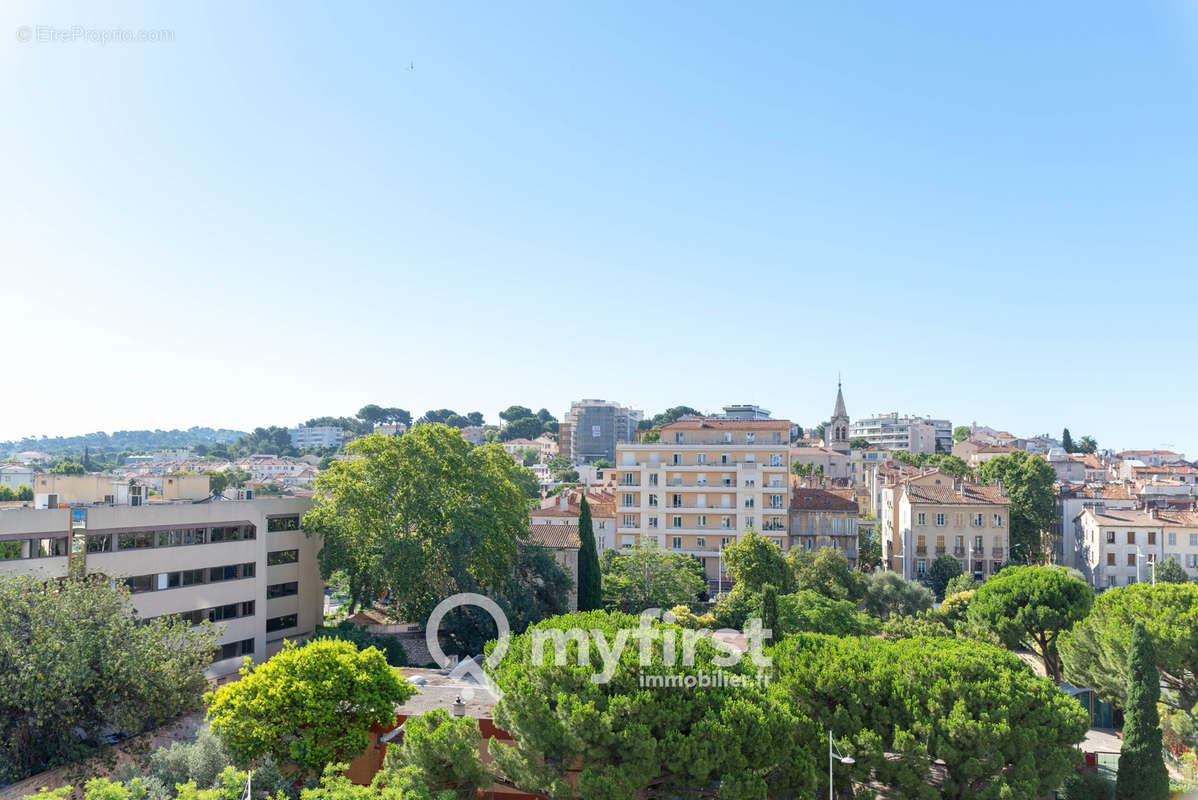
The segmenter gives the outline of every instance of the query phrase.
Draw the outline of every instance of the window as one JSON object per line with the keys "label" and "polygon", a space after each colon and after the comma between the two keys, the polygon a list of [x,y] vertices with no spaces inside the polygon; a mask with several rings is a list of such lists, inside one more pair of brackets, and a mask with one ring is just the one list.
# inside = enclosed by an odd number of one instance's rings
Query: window
{"label": "window", "polygon": [[1129,553],[1127,556],[1127,565],[1133,567],[1136,565],[1136,555]]}
{"label": "window", "polygon": [[975,513],[973,523],[975,527],[983,527],[984,523],[982,513]]}
{"label": "window", "polygon": [[278,532],[296,530],[300,529],[300,517],[297,515],[293,516],[289,516],[272,518],[267,520],[267,532]]}
{"label": "window", "polygon": [[945,513],[937,513],[936,518],[936,526],[941,526],[941,527],[945,525]]}
{"label": "window", "polygon": [[782,460],[783,456],[780,454],[770,454],[770,466],[782,466]]}
{"label": "window", "polygon": [[621,505],[626,507],[629,506],[636,506],[636,498],[634,494],[630,493],[623,493],[621,497]]}
{"label": "window", "polygon": [[682,458],[680,453],[672,453],[672,465],[682,465]]}
{"label": "window", "polygon": [[979,536],[975,536],[974,545],[974,549],[976,553],[981,554],[984,548],[983,540],[983,536],[977,535]]}
{"label": "window", "polygon": [[672,527],[677,528],[682,528],[682,516],[672,516]]}
{"label": "window", "polygon": [[1189,536],[1189,545],[1192,547],[1198,547],[1198,533],[1191,533]]}
{"label": "window", "polygon": [[921,525],[926,525],[926,512],[918,512],[917,515],[917,524],[923,526]]}
{"label": "window", "polygon": [[721,516],[721,528],[726,529],[730,529],[732,526],[731,521],[731,517],[727,516]]}
{"label": "window", "polygon": [[289,628],[296,627],[298,623],[297,614],[290,614],[277,617],[266,620],[266,632],[269,633],[275,632]]}
{"label": "window", "polygon": [[87,537],[87,553],[93,553],[112,552],[112,536],[109,534],[94,534]]}
{"label": "window", "polygon": [[1003,527],[1003,519],[1001,514],[995,513],[993,516],[993,523],[994,527],[999,528]]}
{"label": "window", "polygon": [[725,443],[732,443],[732,436],[731,432],[724,432],[722,436],[722,441]]}
{"label": "window", "polygon": [[659,477],[657,473],[649,473],[649,486],[655,486],[659,485],[658,482]]}
{"label": "window", "polygon": [[1107,559],[1106,563],[1110,566],[1116,566],[1116,557],[1114,552],[1108,552],[1107,555]]}
{"label": "window", "polygon": [[209,542],[221,542],[246,540],[255,538],[254,531],[254,526],[251,525],[241,526],[213,527],[209,531]]}
{"label": "window", "polygon": [[648,527],[651,529],[656,529],[658,526],[658,516],[650,516],[648,519]]}
{"label": "window", "polygon": [[733,540],[729,537],[721,537],[721,546],[725,546],[729,545]]}
{"label": "window", "polygon": [[681,549],[682,545],[682,537],[672,537],[672,545],[673,549]]}
{"label": "window", "polygon": [[637,519],[637,515],[633,514],[623,514],[623,527],[637,527],[638,522]]}
{"label": "window", "polygon": [[1148,544],[1152,545],[1156,544],[1156,531],[1148,531],[1147,534],[1148,540]]}
{"label": "window", "polygon": [[675,432],[674,439],[675,443],[683,443],[685,440],[685,432]]}
{"label": "window", "polygon": [[704,537],[697,537],[696,542],[696,546],[703,549],[706,545],[706,541]]}
{"label": "window", "polygon": [[921,577],[925,576],[927,571],[927,563],[926,559],[917,559],[917,575]]}
{"label": "window", "polygon": [[1135,531],[1127,531],[1127,544],[1135,544]]}
{"label": "window", "polygon": [[1106,536],[1106,542],[1109,544],[1114,544],[1116,540],[1116,531],[1107,531]]}
{"label": "window", "polygon": [[651,507],[658,507],[658,498],[657,494],[648,494],[648,505]]}
{"label": "window", "polygon": [[294,595],[298,594],[298,582],[294,581],[269,585],[266,593],[267,599],[271,599]]}
{"label": "window", "polygon": [[706,464],[706,453],[697,453],[696,460],[696,464]]}
{"label": "window", "polygon": [[745,518],[744,523],[744,527],[746,530],[754,527],[754,517],[750,516]]}
{"label": "window", "polygon": [[292,549],[288,550],[275,551],[267,553],[267,565],[270,566],[294,563],[298,562],[298,549]]}
{"label": "window", "polygon": [[744,508],[753,508],[755,505],[755,499],[751,497],[747,497],[744,502]]}
{"label": "window", "polygon": [[745,440],[746,444],[750,444],[754,443],[755,439],[755,433],[751,432],[747,432],[745,436]]}
{"label": "window", "polygon": [[1177,542],[1177,537],[1175,532],[1169,532],[1167,535],[1167,539],[1168,545],[1172,546],[1176,546]]}
{"label": "window", "polygon": [[120,550],[137,549],[155,547],[156,536],[154,531],[142,531],[140,532],[128,532],[118,534],[118,546]]}
{"label": "window", "polygon": [[254,654],[254,639],[250,638],[236,642],[228,643],[215,648],[213,656],[213,661],[218,661],[248,655]]}
{"label": "window", "polygon": [[706,515],[697,515],[697,527],[706,527],[707,523],[707,519]]}

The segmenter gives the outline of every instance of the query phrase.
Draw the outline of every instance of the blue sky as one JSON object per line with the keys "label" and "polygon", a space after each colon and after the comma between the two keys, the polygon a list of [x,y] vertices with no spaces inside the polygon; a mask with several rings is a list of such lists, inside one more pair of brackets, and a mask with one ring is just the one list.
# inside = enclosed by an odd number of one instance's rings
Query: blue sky
{"label": "blue sky", "polygon": [[[563,412],[571,399],[602,396],[654,412],[681,402],[711,410],[729,402],[756,402],[809,426],[829,415],[840,371],[851,415],[893,410],[982,422],[1021,433],[1093,433],[1103,446],[1171,446],[1198,457],[1192,324],[1198,276],[1198,5],[1191,3],[925,4],[534,3],[314,4],[7,3],[0,10],[0,143],[6,174],[0,185],[0,332],[8,352],[0,438],[130,428],[282,424],[377,404],[496,412],[514,402]],[[171,42],[18,42],[19,27],[172,29]]]}

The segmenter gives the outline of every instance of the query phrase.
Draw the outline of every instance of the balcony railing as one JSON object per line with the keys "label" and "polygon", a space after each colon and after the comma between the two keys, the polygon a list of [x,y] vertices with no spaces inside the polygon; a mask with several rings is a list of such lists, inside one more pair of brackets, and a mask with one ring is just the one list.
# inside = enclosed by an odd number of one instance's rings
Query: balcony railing
{"label": "balcony railing", "polygon": [[922,556],[927,556],[927,547],[924,545],[918,545],[916,548],[916,554]]}
{"label": "balcony railing", "polygon": [[946,547],[941,545],[936,545],[936,556],[944,555],[946,552]]}
{"label": "balcony railing", "polygon": [[954,547],[953,555],[957,557],[964,557],[965,553],[965,549],[960,546],[956,546],[958,547]]}
{"label": "balcony railing", "polygon": [[1006,553],[1005,549],[1001,547],[993,547],[992,550],[992,558],[999,559],[1005,557]]}

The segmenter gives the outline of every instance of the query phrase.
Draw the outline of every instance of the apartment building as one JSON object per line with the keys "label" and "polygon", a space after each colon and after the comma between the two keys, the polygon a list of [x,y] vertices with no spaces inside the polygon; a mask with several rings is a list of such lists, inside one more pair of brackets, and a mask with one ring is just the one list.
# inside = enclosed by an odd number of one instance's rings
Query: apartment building
{"label": "apartment building", "polygon": [[1172,558],[1184,568],[1192,580],[1198,577],[1198,511],[1159,511],[1155,509],[1110,509],[1100,510],[1087,508],[1073,521],[1078,553],[1076,566],[1096,589],[1119,587],[1152,580],[1153,564],[1165,558]]}
{"label": "apartment building", "polygon": [[31,467],[18,464],[0,464],[0,486],[8,487],[15,490],[23,486],[33,487],[35,472]]}
{"label": "apartment building", "polygon": [[588,464],[600,459],[615,463],[617,445],[634,440],[637,426],[643,416],[643,412],[622,406],[617,403],[594,399],[584,399],[572,403],[559,426],[559,442],[560,452],[568,457],[572,464]]}
{"label": "apartment building", "polygon": [[1184,454],[1172,451],[1151,449],[1153,450],[1126,450],[1117,454],[1116,458],[1126,461],[1139,461],[1146,465],[1157,467],[1184,462]]}
{"label": "apartment building", "polygon": [[938,448],[945,453],[951,452],[953,444],[952,427],[950,420],[910,416],[901,416],[894,412],[857,419],[851,424],[849,435],[850,440],[860,438],[865,439],[869,444],[883,447],[889,450],[905,450],[912,453],[936,453]]}
{"label": "apartment building", "polygon": [[1137,508],[1140,504],[1131,485],[1122,483],[1108,483],[1096,485],[1058,485],[1056,494],[1057,514],[1052,532],[1053,537],[1054,562],[1063,566],[1084,569],[1080,555],[1084,553],[1084,541],[1078,537],[1074,522],[1085,509],[1092,509],[1099,513],[1109,509],[1129,510]]}
{"label": "apartment building", "polygon": [[302,427],[292,428],[288,430],[292,446],[300,450],[312,448],[338,448],[343,444],[345,437],[345,432],[342,428],[331,426],[316,426],[314,427]]}
{"label": "apartment building", "polygon": [[790,513],[790,547],[798,547],[808,551],[831,547],[843,553],[853,566],[857,564],[858,550],[858,528],[859,506],[852,490],[829,490],[821,488],[795,487],[791,491]]}
{"label": "apartment building", "polygon": [[138,505],[78,505],[66,508],[0,510],[0,574],[31,574],[47,580],[74,574],[101,573],[125,582],[131,589],[133,606],[143,619],[176,614],[197,624],[205,620],[215,623],[219,636],[209,674],[215,677],[236,672],[246,654],[260,662],[280,650],[284,639],[301,640],[311,635],[322,619],[323,587],[317,559],[319,540],[305,536],[299,524],[311,501],[292,497],[248,501],[160,502]]}
{"label": "apartment building", "polygon": [[1007,560],[1010,545],[1008,532],[1010,503],[1000,487],[967,482],[935,469],[916,476],[904,477],[883,509],[882,528],[883,562],[909,579],[923,579],[932,561],[943,555],[951,555],[958,559],[963,571],[981,580],[997,572]]}
{"label": "apartment building", "polygon": [[704,566],[710,582],[720,579],[720,547],[734,542],[750,528],[785,548],[788,544],[789,442],[790,422],[785,420],[731,420],[715,418],[686,418],[660,428],[658,441],[619,444],[617,462],[617,536],[622,547],[650,538],[662,547],[694,555]]}

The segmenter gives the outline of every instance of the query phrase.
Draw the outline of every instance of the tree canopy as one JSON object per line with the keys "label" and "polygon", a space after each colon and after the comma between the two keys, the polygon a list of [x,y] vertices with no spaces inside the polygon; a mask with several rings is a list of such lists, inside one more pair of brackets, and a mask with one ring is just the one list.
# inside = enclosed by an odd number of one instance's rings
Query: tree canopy
{"label": "tree canopy", "polygon": [[793,577],[780,547],[771,540],[761,536],[751,528],[737,540],[723,548],[723,562],[729,574],[735,582],[750,594],[759,593],[763,585],[771,584],[785,593],[793,583]]}
{"label": "tree canopy", "polygon": [[978,479],[984,483],[999,482],[1010,500],[1009,519],[1009,537],[1012,550],[1019,544],[1028,560],[1038,560],[1042,554],[1042,533],[1051,529],[1056,513],[1055,485],[1056,473],[1045,459],[1020,451],[984,461],[977,469]]}
{"label": "tree canopy", "polygon": [[[641,664],[639,643],[630,642],[611,656],[610,681],[596,682],[591,679],[604,668],[593,643],[587,647],[590,658],[578,665],[579,639],[565,637],[566,663],[557,665],[551,643],[537,660],[532,638],[537,631],[580,629],[615,643],[620,631],[639,627],[636,616],[598,611],[546,620],[511,641],[510,649],[493,674],[504,694],[495,708],[495,723],[513,734],[515,747],[491,741],[495,766],[519,787],[559,798],[594,800],[628,800],[634,797],[710,797],[718,781],[720,800],[810,795],[821,749],[819,734],[804,717],[769,699],[769,688],[756,680],[757,667],[748,656],[727,667],[713,660],[722,654],[703,636],[695,641],[693,665],[666,662],[661,635],[651,640],[648,663]],[[717,671],[749,679],[746,686],[719,685],[692,689],[645,689],[642,681],[651,676],[708,676]],[[675,645],[683,642],[684,631],[676,625],[654,624],[657,633],[671,632]]]}
{"label": "tree canopy", "polygon": [[1041,657],[1048,675],[1059,682],[1062,674],[1057,646],[1058,637],[1087,616],[1094,601],[1094,593],[1089,585],[1068,573],[1065,568],[1057,566],[1010,566],[983,583],[976,591],[969,609],[969,621],[992,630],[1009,650],[1027,646]]}
{"label": "tree canopy", "polygon": [[[1017,656],[987,644],[948,637],[885,640],[876,637],[840,638],[805,634],[787,637],[772,650],[779,701],[797,715],[812,718],[821,730],[833,732],[839,748],[857,762],[837,768],[837,781],[867,783],[871,778],[889,787],[897,798],[1036,798],[1052,792],[1076,768],[1080,755],[1072,748],[1082,740],[1090,722],[1083,708],[1048,681],[1037,676]],[[942,761],[943,781],[939,787],[929,783],[932,760]],[[822,749],[826,761],[826,737]]]}
{"label": "tree canopy", "polygon": [[351,760],[368,747],[370,726],[394,722],[394,707],[405,702],[415,691],[374,647],[361,651],[351,642],[320,637],[298,646],[289,641],[273,658],[255,666],[247,658],[239,679],[205,695],[211,727],[239,763],[248,763],[266,754],[304,776],[318,776],[329,763]]}
{"label": "tree canopy", "polygon": [[315,503],[304,517],[304,531],[324,537],[319,561],[326,578],[337,570],[345,574],[352,607],[359,607],[387,595],[396,614],[412,621],[425,617],[440,599],[459,590],[457,577],[463,569],[478,586],[492,588],[509,578],[517,552],[517,543],[528,536],[529,501],[519,483],[524,471],[495,443],[474,447],[463,440],[458,431],[439,424],[417,425],[401,438],[374,434],[353,441],[345,448],[352,457],[334,462],[317,477]]}
{"label": "tree canopy", "polygon": [[638,612],[648,608],[671,608],[677,605],[693,603],[707,587],[700,563],[693,556],[661,549],[653,541],[643,541],[623,551],[607,549],[601,562],[603,595],[606,602],[623,611]]}
{"label": "tree canopy", "polygon": [[911,616],[931,608],[935,597],[930,590],[917,582],[904,579],[900,574],[887,570],[871,573],[866,580],[864,601],[865,609],[872,615],[884,621],[892,616]]}
{"label": "tree canopy", "polygon": [[1186,571],[1175,558],[1165,558],[1157,562],[1154,568],[1155,572],[1154,576],[1154,580],[1159,583],[1190,583],[1191,580]]}
{"label": "tree canopy", "polygon": [[1116,800],[1166,800],[1169,795],[1169,776],[1163,759],[1162,736],[1157,705],[1160,695],[1160,680],[1152,641],[1141,619],[1134,624],[1130,641],[1126,669],[1128,679],[1125,721],[1116,784]]}
{"label": "tree canopy", "polygon": [[579,530],[580,548],[578,558],[578,594],[577,605],[579,611],[589,611],[601,608],[603,599],[601,573],[590,508],[584,492],[580,501]]}
{"label": "tree canopy", "polygon": [[642,419],[638,424],[638,430],[647,430],[659,428],[676,421],[683,416],[703,416],[702,412],[690,406],[680,405],[668,409],[648,419]]}
{"label": "tree canopy", "polygon": [[478,722],[470,717],[452,717],[446,709],[437,708],[405,720],[402,744],[388,749],[384,774],[398,774],[406,770],[417,770],[427,785],[444,789],[460,800],[473,800],[479,790],[489,787],[493,781],[492,776],[483,766],[479,757],[481,738]]}
{"label": "tree canopy", "polygon": [[1151,638],[1156,662],[1165,691],[1161,702],[1186,713],[1198,705],[1198,584],[1158,583],[1154,586],[1146,583],[1109,589],[1098,595],[1088,616],[1061,637],[1059,645],[1066,677],[1074,683],[1092,687],[1104,698],[1126,708],[1130,677],[1126,671],[1135,621],[1144,621],[1146,634]]}
{"label": "tree canopy", "polygon": [[953,432],[953,439],[954,443],[959,443],[966,440],[972,435],[972,427],[963,425],[954,427]]}
{"label": "tree canopy", "polygon": [[946,594],[946,590],[950,582],[961,575],[963,571],[960,562],[954,557],[946,554],[938,557],[933,561],[928,570],[928,578],[930,587],[936,596],[937,600],[943,600]]}
{"label": "tree canopy", "polygon": [[866,578],[864,574],[852,568],[843,552],[830,546],[811,551],[793,548],[785,556],[793,574],[793,585],[799,589],[808,589],[831,599],[857,601],[865,596]]}
{"label": "tree canopy", "polygon": [[0,578],[0,781],[21,779],[32,772],[87,756],[101,745],[102,733],[114,730],[137,732],[197,707],[206,685],[203,671],[211,660],[214,637],[207,625],[195,628],[170,616],[142,622],[131,605],[128,590],[100,575],[43,582],[30,575]]}

